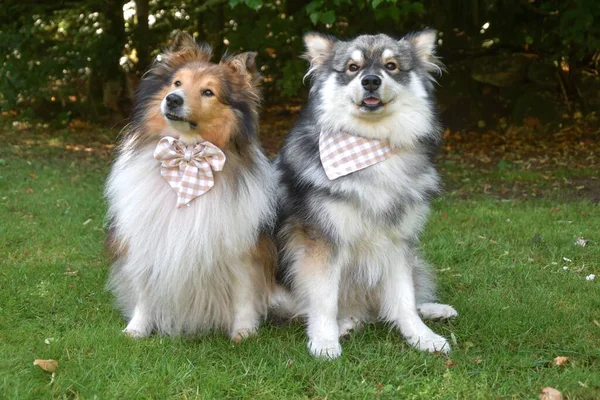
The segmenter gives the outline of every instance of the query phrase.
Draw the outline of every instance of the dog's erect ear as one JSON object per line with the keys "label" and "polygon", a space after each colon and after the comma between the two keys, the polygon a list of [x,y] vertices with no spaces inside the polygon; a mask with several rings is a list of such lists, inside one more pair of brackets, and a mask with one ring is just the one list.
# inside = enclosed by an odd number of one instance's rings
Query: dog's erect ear
{"label": "dog's erect ear", "polygon": [[415,50],[416,54],[421,60],[426,61],[431,61],[431,57],[435,56],[435,52],[437,37],[437,32],[432,29],[428,29],[423,31],[414,33],[406,36],[403,40],[406,40],[411,43],[411,44]]}
{"label": "dog's erect ear", "polygon": [[246,92],[251,94],[252,99],[260,102],[260,87],[262,82],[262,78],[256,66],[256,52],[246,52],[234,55],[224,55],[219,65],[223,65],[229,68],[237,78],[233,80],[234,84],[240,85]]}
{"label": "dog's erect ear", "polygon": [[174,34],[169,47],[168,50],[172,52],[178,52],[192,49],[197,46],[196,42],[193,37],[193,36],[185,32],[177,30]]}
{"label": "dog's erect ear", "polygon": [[413,48],[417,57],[423,62],[427,71],[441,73],[444,67],[440,60],[436,57],[435,52],[437,40],[437,32],[432,29],[428,29],[408,35],[400,41],[408,41]]}
{"label": "dog's erect ear", "polygon": [[220,64],[228,66],[235,73],[243,78],[247,82],[255,87],[260,85],[260,74],[257,70],[256,61],[257,52],[244,52],[239,54],[228,56],[230,55],[224,55],[220,63]]}
{"label": "dog's erect ear", "polygon": [[238,54],[231,56],[224,56],[220,63],[226,64],[236,72],[244,76],[244,75],[251,76],[256,73],[256,60],[257,52],[246,52]]}
{"label": "dog's erect ear", "polygon": [[307,59],[310,63],[312,68],[322,65],[328,57],[332,54],[333,46],[337,39],[330,36],[323,35],[318,33],[311,32],[304,35],[304,43],[307,51],[303,58]]}
{"label": "dog's erect ear", "polygon": [[174,36],[168,49],[167,54],[184,55],[186,61],[196,60],[199,61],[209,61],[212,56],[212,51],[209,45],[205,44],[200,44],[196,42],[192,35],[181,31],[177,31]]}

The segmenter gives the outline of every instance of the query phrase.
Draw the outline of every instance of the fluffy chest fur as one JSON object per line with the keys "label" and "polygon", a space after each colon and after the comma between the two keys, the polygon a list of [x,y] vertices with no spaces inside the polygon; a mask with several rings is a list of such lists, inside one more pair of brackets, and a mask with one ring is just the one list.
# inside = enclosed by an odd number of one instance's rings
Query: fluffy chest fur
{"label": "fluffy chest fur", "polygon": [[283,204],[284,216],[304,216],[317,225],[326,233],[330,240],[348,243],[362,238],[373,229],[386,235],[400,235],[405,238],[410,238],[420,230],[426,213],[425,209],[429,199],[439,191],[439,177],[427,153],[420,150],[402,150],[392,157],[380,163],[331,181],[326,175],[318,155],[318,149],[314,142],[318,136],[314,131],[308,134],[298,131],[286,144],[278,162],[285,194]]}
{"label": "fluffy chest fur", "polygon": [[160,174],[160,164],[152,157],[153,147],[149,146],[139,151],[122,153],[116,162],[107,184],[107,195],[111,203],[109,214],[116,226],[119,236],[128,240],[128,247],[136,252],[156,253],[155,264],[180,264],[179,258],[190,258],[209,269],[213,260],[236,249],[243,252],[255,243],[260,223],[271,218],[269,205],[272,201],[268,197],[269,188],[264,187],[265,182],[264,175],[271,175],[267,161],[261,159],[256,167],[262,170],[260,175],[246,171],[232,178],[227,162],[224,171],[215,173],[215,186],[205,194],[192,201],[189,207],[176,209],[176,194]]}
{"label": "fluffy chest fur", "polygon": [[[190,202],[188,207],[176,208],[176,194],[160,174],[160,165],[153,157],[153,145],[134,151],[124,151],[117,159],[108,180],[106,194],[109,201],[109,217],[116,236],[128,250],[111,285],[138,287],[137,291],[149,294],[147,299],[158,327],[168,333],[196,330],[200,327],[220,326],[227,327],[231,322],[231,285],[244,278],[240,273],[242,262],[256,243],[261,227],[269,226],[273,219],[273,172],[265,156],[256,149],[254,167],[235,169],[235,157],[231,155],[222,172],[215,172],[215,185],[211,190]],[[121,300],[128,315],[132,312],[134,299],[124,295]]]}

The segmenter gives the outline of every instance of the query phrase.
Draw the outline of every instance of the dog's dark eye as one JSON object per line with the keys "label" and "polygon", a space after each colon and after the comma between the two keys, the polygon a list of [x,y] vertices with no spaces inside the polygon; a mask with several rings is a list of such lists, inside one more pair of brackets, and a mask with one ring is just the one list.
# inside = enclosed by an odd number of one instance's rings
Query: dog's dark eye
{"label": "dog's dark eye", "polygon": [[358,65],[354,64],[350,64],[348,68],[349,71],[351,72],[355,72],[359,70],[361,68]]}
{"label": "dog's dark eye", "polygon": [[396,69],[397,69],[397,65],[394,63],[390,62],[385,65],[385,66],[387,70],[392,71]]}
{"label": "dog's dark eye", "polygon": [[210,97],[214,96],[214,94],[211,90],[207,89],[202,92],[202,94],[203,96]]}
{"label": "dog's dark eye", "polygon": [[178,80],[174,82],[174,86],[178,87],[181,86],[182,82],[181,84],[181,81]]}

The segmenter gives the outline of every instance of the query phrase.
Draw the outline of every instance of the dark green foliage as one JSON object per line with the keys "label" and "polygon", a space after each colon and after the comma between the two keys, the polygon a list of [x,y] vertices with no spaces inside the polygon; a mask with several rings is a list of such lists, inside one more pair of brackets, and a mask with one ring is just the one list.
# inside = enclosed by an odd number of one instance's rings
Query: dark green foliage
{"label": "dark green foliage", "polygon": [[[185,30],[213,46],[217,60],[224,51],[258,50],[268,100],[303,96],[305,89],[302,80],[307,65],[299,58],[303,52],[302,34],[314,30],[344,37],[365,33],[383,32],[396,36],[430,26],[440,31],[442,42],[439,50],[447,64],[464,60],[466,53],[471,57],[493,54],[526,53],[536,57],[550,73],[539,79],[548,81],[544,87],[566,95],[573,101],[583,100],[577,82],[581,81],[580,72],[591,69],[597,73],[600,42],[600,27],[593,22],[600,17],[600,3],[595,0],[539,1],[501,0],[314,0],[305,2],[252,0],[164,1],[139,0],[127,3],[123,0],[48,1],[42,2],[9,0],[0,7],[0,106],[4,109],[29,109],[31,113],[52,116],[68,110],[92,118],[104,108],[126,111],[122,103],[129,101],[136,81],[176,29]],[[121,19],[123,5],[130,12]],[[149,24],[140,24],[138,19],[144,20],[150,16]],[[111,88],[106,81],[117,82]],[[139,6],[136,16],[134,2]]]}

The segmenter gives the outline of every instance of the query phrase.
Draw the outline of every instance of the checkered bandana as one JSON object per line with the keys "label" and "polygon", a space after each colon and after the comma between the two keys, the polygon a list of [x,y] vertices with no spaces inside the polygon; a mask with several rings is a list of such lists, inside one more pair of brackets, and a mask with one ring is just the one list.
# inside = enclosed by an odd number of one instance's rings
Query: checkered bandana
{"label": "checkered bandana", "polygon": [[383,141],[372,139],[368,139],[340,132],[336,133],[329,133],[321,132],[319,142],[320,157],[326,174],[330,180],[334,180],[340,177],[371,166],[385,160],[390,157],[395,153],[394,149],[387,141]]}
{"label": "checkered bandana", "polygon": [[207,141],[191,146],[187,146],[178,139],[171,137],[164,137],[159,141],[154,153],[154,158],[162,163],[160,173],[177,193],[177,208],[187,205],[192,200],[210,190],[214,185],[213,171],[221,171],[225,163],[226,156],[218,147]]}

